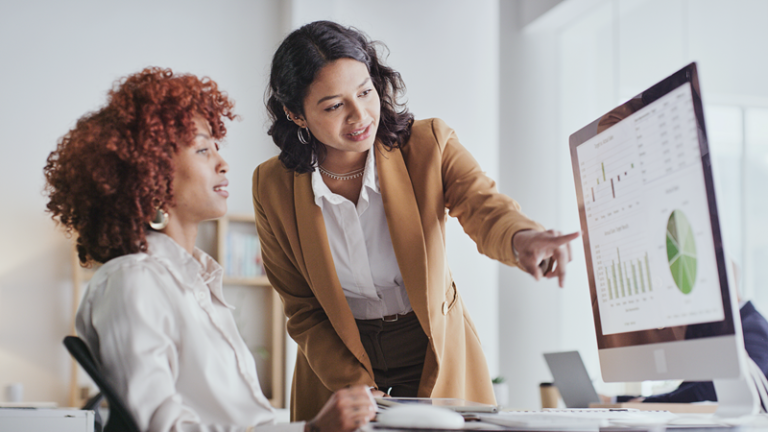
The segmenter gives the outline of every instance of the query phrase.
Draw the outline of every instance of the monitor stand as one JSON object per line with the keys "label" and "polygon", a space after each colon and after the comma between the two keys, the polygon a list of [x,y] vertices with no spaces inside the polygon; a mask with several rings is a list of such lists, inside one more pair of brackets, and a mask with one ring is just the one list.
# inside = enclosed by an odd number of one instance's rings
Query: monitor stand
{"label": "monitor stand", "polygon": [[740,377],[735,379],[717,379],[713,380],[714,385],[718,400],[718,405],[715,415],[724,418],[729,418],[751,416],[758,414],[762,412],[761,394],[766,397],[765,378],[752,359],[748,357],[745,352],[744,356],[747,364],[742,367]]}

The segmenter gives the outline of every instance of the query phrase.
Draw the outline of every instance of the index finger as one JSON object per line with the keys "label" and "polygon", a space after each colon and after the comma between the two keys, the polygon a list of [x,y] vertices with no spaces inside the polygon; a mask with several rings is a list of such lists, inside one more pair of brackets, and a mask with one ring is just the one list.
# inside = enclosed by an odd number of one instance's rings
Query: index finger
{"label": "index finger", "polygon": [[576,232],[555,237],[554,237],[550,240],[555,243],[556,246],[559,246],[568,243],[573,240],[574,240],[579,237],[581,233],[580,231],[576,231]]}

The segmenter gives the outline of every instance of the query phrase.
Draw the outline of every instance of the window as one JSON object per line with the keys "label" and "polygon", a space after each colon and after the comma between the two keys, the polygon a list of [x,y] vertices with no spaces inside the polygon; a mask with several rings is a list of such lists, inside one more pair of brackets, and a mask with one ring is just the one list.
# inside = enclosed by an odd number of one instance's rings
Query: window
{"label": "window", "polygon": [[768,275],[768,269],[765,264],[768,259],[768,228],[764,223],[768,206],[765,189],[768,185],[768,109],[759,107],[710,105],[705,107],[705,113],[716,184],[716,194],[727,251],[738,267],[738,286],[742,299],[751,299],[761,311],[768,311],[768,295],[762,287],[762,282]]}

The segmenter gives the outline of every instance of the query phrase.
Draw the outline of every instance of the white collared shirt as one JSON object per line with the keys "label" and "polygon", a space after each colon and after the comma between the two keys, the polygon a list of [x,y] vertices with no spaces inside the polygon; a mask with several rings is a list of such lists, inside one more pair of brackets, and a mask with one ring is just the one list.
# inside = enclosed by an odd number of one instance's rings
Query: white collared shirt
{"label": "white collared shirt", "polygon": [[149,231],[147,235],[148,251],[111,259],[94,274],[79,308],[76,321],[77,332],[84,339],[106,379],[122,397],[141,430],[155,432],[186,431],[303,430],[303,423],[274,425],[274,412],[259,386],[254,359],[238,331],[231,311],[223,296],[221,267],[208,255],[196,248],[192,256],[167,235]]}
{"label": "white collared shirt", "polygon": [[351,310],[355,319],[374,319],[389,315],[403,314],[412,310],[393,248],[380,191],[376,166],[375,150],[368,151],[361,190],[357,205],[340,195],[333,193],[327,186],[318,169],[312,173],[312,186],[316,204],[321,208],[331,251],[338,277]]}

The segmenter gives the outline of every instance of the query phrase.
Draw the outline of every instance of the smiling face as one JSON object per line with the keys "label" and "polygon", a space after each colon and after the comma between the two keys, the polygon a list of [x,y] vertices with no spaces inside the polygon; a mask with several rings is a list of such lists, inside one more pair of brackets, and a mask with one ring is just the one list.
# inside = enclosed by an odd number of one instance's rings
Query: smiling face
{"label": "smiling face", "polygon": [[200,116],[195,116],[193,120],[196,127],[196,132],[192,142],[189,146],[180,148],[174,157],[175,169],[173,183],[174,198],[176,202],[175,206],[169,209],[171,220],[183,223],[197,224],[202,221],[221,217],[226,213],[228,193],[226,189],[228,182],[225,175],[229,168],[226,162],[219,153],[219,147],[212,137],[210,126],[206,120]]}
{"label": "smiling face", "polygon": [[294,120],[301,127],[308,126],[314,137],[326,146],[327,154],[326,161],[331,163],[357,159],[365,152],[371,148],[375,140],[380,117],[380,100],[365,64],[353,59],[343,58],[329,63],[321,69],[310,87],[304,102],[305,117]]}

